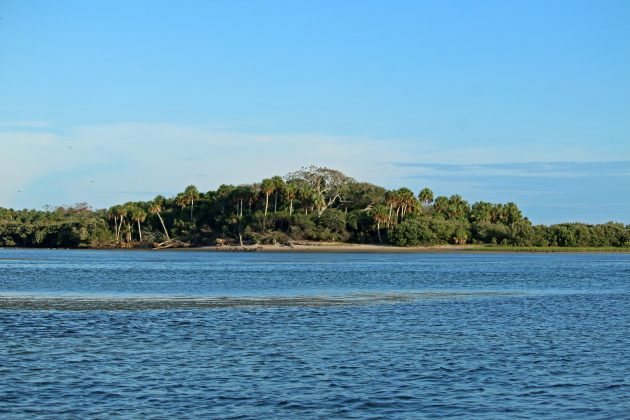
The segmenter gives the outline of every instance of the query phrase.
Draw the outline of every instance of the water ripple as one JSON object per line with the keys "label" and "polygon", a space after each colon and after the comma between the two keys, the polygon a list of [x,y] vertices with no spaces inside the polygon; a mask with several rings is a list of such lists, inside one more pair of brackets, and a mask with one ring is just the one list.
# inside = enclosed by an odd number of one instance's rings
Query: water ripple
{"label": "water ripple", "polygon": [[[349,306],[405,302],[421,299],[447,299],[500,296],[513,296],[524,295],[524,293],[508,292],[486,292],[422,292],[412,293],[408,292],[392,293],[356,293],[344,295],[302,296],[258,296],[250,297],[246,296],[230,297],[175,297],[171,296],[157,297],[57,296],[34,296],[0,295],[0,310],[52,310],[75,311],[98,310],[161,310],[248,307],[308,307]],[[74,334],[76,330],[64,330],[64,334]]]}
{"label": "water ripple", "polygon": [[517,418],[629,418],[630,408],[630,283],[627,276],[630,260],[625,256],[508,256],[468,255],[346,256],[226,255],[139,253],[0,252],[0,257],[37,257],[30,260],[1,261],[0,280],[0,418],[16,419],[99,418],[464,418],[494,419]]}

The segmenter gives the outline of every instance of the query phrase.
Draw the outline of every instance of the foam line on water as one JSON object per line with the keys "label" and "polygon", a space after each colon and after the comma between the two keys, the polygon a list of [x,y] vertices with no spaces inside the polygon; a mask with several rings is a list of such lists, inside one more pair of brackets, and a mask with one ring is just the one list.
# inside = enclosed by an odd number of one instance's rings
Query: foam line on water
{"label": "foam line on water", "polygon": [[311,307],[344,306],[406,302],[422,299],[445,299],[500,296],[513,296],[521,293],[484,291],[480,292],[391,292],[358,293],[343,295],[270,296],[266,297],[240,296],[205,297],[182,297],[170,296],[160,297],[64,296],[38,296],[0,295],[0,310],[61,310],[72,311],[95,310],[161,310],[184,309],[203,309],[239,307]]}

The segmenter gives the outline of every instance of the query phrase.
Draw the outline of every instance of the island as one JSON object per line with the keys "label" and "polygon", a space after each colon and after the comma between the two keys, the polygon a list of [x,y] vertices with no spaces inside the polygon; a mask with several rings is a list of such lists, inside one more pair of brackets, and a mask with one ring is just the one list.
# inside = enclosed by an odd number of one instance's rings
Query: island
{"label": "island", "polygon": [[42,210],[19,210],[0,208],[0,247],[163,249],[182,249],[244,251],[349,251],[354,252],[461,251],[630,251],[630,226],[615,221],[603,224],[567,223],[552,225],[534,225],[514,203],[467,202],[461,195],[437,196],[427,187],[416,192],[406,187],[390,190],[370,183],[358,181],[337,170],[323,167],[309,166],[283,176],[274,176],[255,183],[240,185],[222,185],[216,190],[201,192],[193,184],[174,197],[157,196],[152,201],[134,201],[115,205],[107,209],[93,209],[86,203],[46,208]]}

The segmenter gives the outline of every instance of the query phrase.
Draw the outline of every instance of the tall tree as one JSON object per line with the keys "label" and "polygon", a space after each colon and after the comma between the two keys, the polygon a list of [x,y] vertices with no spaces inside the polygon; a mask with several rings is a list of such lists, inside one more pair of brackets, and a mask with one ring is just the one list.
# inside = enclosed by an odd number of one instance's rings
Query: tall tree
{"label": "tall tree", "polygon": [[386,191],[384,188],[365,182],[352,182],[346,187],[343,199],[340,203],[344,208],[344,210],[348,210],[351,208],[364,211],[368,211],[379,204],[383,204]]}
{"label": "tall tree", "polygon": [[241,218],[243,214],[243,209],[245,198],[246,200],[247,190],[245,186],[239,185],[234,190],[233,195],[233,199],[236,203],[236,209],[237,207],[236,216]]}
{"label": "tall tree", "polygon": [[398,204],[398,196],[396,191],[387,191],[385,195],[385,200],[388,206],[389,206],[388,221],[387,223],[389,228],[389,224],[393,223],[393,218],[392,220],[393,212],[394,208],[397,208]]}
{"label": "tall tree", "polygon": [[470,213],[470,221],[473,223],[490,223],[492,220],[492,212],[493,206],[491,203],[480,201],[473,204]]}
{"label": "tall tree", "polygon": [[[132,232],[133,226],[131,217],[132,213],[136,207],[135,203],[128,202],[120,206],[119,215],[120,213],[120,224],[119,233],[124,224],[125,229],[126,241],[128,243],[132,241]],[[129,217],[129,221],[124,218]]]}
{"label": "tall tree", "polygon": [[118,233],[118,239],[119,243],[122,239],[122,232],[121,232],[124,220],[128,213],[128,209],[127,206],[123,205],[118,205],[116,211],[119,220]]}
{"label": "tall tree", "polygon": [[243,217],[244,202],[250,202],[251,204],[252,197],[254,194],[250,185],[239,185],[233,189],[231,194],[232,200],[236,206],[236,217]]}
{"label": "tall tree", "polygon": [[285,185],[284,192],[285,197],[289,202],[289,215],[291,216],[293,212],[293,202],[295,199],[297,195],[297,187],[295,183],[288,183]]}
{"label": "tall tree", "polygon": [[448,216],[449,200],[446,196],[439,196],[435,198],[433,205],[435,212],[445,218],[449,217]]}
{"label": "tall tree", "polygon": [[332,206],[337,201],[342,199],[349,184],[356,181],[337,170],[313,166],[311,166],[289,174],[287,176],[287,181],[299,181],[304,182],[310,186],[313,192],[313,198],[319,217],[328,208]]}
{"label": "tall tree", "polygon": [[108,211],[108,218],[114,222],[114,232],[116,240],[116,242],[120,242],[120,237],[118,221],[120,205],[113,205]]}
{"label": "tall tree", "polygon": [[509,226],[523,219],[522,213],[516,204],[512,202],[509,202],[504,205],[503,211],[505,223]]}
{"label": "tall tree", "polygon": [[231,185],[221,184],[217,190],[215,195],[217,200],[221,206],[221,213],[225,215],[226,211],[225,205],[233,201],[233,196],[235,187]]}
{"label": "tall tree", "polygon": [[459,194],[455,194],[448,198],[448,204],[447,217],[450,219],[460,219],[467,218],[470,211],[470,206]]}
{"label": "tall tree", "polygon": [[161,211],[163,202],[158,197],[150,206],[148,211],[152,214],[156,214],[158,217],[160,221],[164,231],[166,237],[170,242],[170,237],[167,230],[164,222],[161,216],[160,211]]}
{"label": "tall tree", "polygon": [[271,195],[275,189],[275,184],[273,180],[271,179],[264,179],[261,184],[261,190],[265,196],[265,204],[264,215],[266,216],[268,212],[269,198],[270,194]]}
{"label": "tall tree", "polygon": [[184,194],[188,199],[188,201],[191,205],[191,211],[190,215],[191,221],[193,220],[194,202],[200,198],[200,194],[197,188],[193,185],[190,185],[185,189]]}
{"label": "tall tree", "polygon": [[408,211],[412,211],[416,206],[416,199],[414,193],[409,189],[404,186],[397,191],[400,205],[401,209],[401,221],[404,219],[405,215]]}
{"label": "tall tree", "polygon": [[179,206],[182,210],[184,210],[190,202],[189,198],[183,193],[179,193],[175,198],[175,204]]}
{"label": "tall tree", "polygon": [[260,186],[257,184],[251,184],[246,186],[247,190],[248,213],[248,214],[252,215],[252,206],[255,204],[259,194],[258,194],[260,190]]}
{"label": "tall tree", "polygon": [[389,213],[388,208],[382,205],[377,205],[373,210],[372,217],[373,215],[373,219],[377,226],[377,235],[380,243],[382,243],[382,239],[380,230],[381,224],[387,222],[389,219]]}
{"label": "tall tree", "polygon": [[432,190],[426,187],[420,191],[420,192],[418,196],[419,200],[425,208],[429,206],[433,201],[434,195]]}
{"label": "tall tree", "polygon": [[285,186],[285,183],[281,176],[273,176],[272,180],[274,184],[274,213],[278,212],[277,211],[278,199],[279,194],[282,194]]}
{"label": "tall tree", "polygon": [[314,194],[312,189],[310,185],[303,181],[300,180],[296,181],[292,181],[297,187],[297,197],[301,203],[304,210],[304,214],[308,214],[309,207],[312,203]]}
{"label": "tall tree", "polygon": [[503,204],[498,203],[492,206],[490,211],[490,215],[491,223],[503,223],[504,221],[504,217]]}
{"label": "tall tree", "polygon": [[145,221],[147,215],[146,211],[142,208],[138,206],[135,206],[131,211],[131,219],[135,222],[137,223],[139,239],[140,242],[144,241],[143,240],[142,236],[141,223]]}

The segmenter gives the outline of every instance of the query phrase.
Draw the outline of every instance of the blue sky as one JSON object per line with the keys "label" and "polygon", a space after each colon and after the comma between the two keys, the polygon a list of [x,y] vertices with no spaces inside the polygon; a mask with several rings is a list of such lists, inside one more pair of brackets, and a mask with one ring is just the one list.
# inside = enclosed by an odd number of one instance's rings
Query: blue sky
{"label": "blue sky", "polygon": [[630,25],[630,2],[624,1],[293,1],[57,1],[53,2],[5,0],[0,3],[0,207],[30,208],[87,201],[96,207],[178,193],[191,182],[205,191],[224,183],[252,182],[310,164],[331,166],[357,178],[389,187],[431,188],[438,194],[460,193],[470,201],[515,201],[535,223],[630,221]]}

